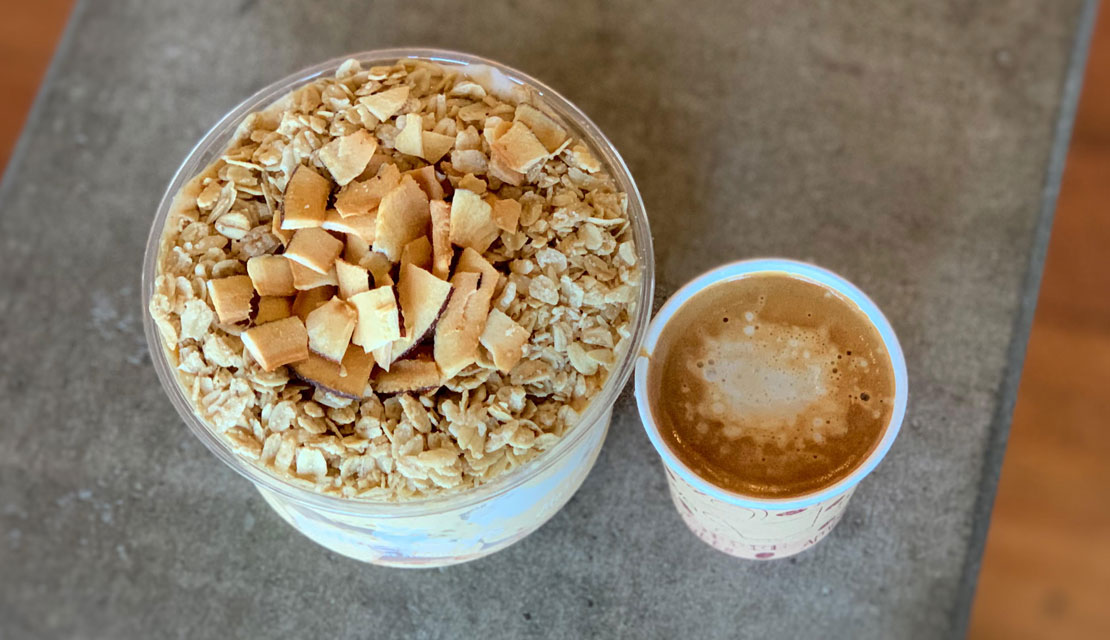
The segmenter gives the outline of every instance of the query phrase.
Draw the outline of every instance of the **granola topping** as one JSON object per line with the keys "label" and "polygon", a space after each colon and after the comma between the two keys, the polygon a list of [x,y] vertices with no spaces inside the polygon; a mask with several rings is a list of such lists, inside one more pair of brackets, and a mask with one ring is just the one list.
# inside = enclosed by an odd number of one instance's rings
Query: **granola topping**
{"label": "granola topping", "polygon": [[350,59],[332,77],[318,78],[246,120],[222,156],[183,188],[164,230],[150,310],[167,355],[198,415],[239,454],[298,486],[332,495],[384,501],[410,500],[473,488],[529,461],[561,440],[603,386],[630,340],[641,275],[626,200],[597,154],[525,87],[498,81],[487,69],[444,66],[416,59],[367,69]]}

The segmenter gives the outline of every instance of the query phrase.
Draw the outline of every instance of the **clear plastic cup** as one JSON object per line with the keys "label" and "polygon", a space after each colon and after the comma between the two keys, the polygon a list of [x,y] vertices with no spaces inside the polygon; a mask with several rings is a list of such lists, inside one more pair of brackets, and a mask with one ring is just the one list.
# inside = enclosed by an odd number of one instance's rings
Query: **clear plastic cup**
{"label": "clear plastic cup", "polygon": [[[903,352],[891,325],[876,305],[860,290],[844,278],[817,266],[785,259],[755,259],[728,264],[702,275],[684,286],[669,299],[655,316],[635,364],[635,395],[643,426],[663,462],[672,499],[686,525],[704,542],[730,555],[753,559],[771,559],[788,557],[810,548],[829,534],[841,518],[856,487],[882,460],[898,435],[905,413],[908,396],[908,376]],[[652,413],[647,386],[651,358],[663,329],[681,306],[699,292],[712,285],[764,273],[782,274],[816,283],[841,294],[861,310],[877,330],[889,355],[894,373],[895,391],[892,415],[877,446],[852,473],[834,484],[801,496],[783,499],[754,498],[722,489],[699,476],[679,459],[662,438]]]}
{"label": "clear plastic cup", "polygon": [[[168,186],[153,223],[144,260],[142,288],[144,328],[156,373],[176,410],[189,428],[219,459],[253,483],[270,506],[291,525],[312,540],[343,555],[374,564],[408,567],[444,566],[476,559],[507,547],[540,527],[570,499],[594,464],[609,427],[613,405],[632,372],[635,355],[645,334],[652,304],[654,262],[650,232],[641,196],[625,163],[611,143],[584,113],[548,86],[519,71],[490,60],[457,52],[429,49],[402,48],[359,53],[332,59],[288,76],[255,93],[221,119],[191,151]],[[365,66],[391,64],[401,58],[423,58],[448,66],[469,66],[474,75],[484,76],[490,81],[531,86],[577,138],[587,142],[628,198],[628,212],[642,275],[639,296],[633,310],[632,337],[603,388],[581,415],[580,421],[552,448],[523,465],[476,488],[463,492],[416,501],[394,503],[337,497],[303,490],[233,452],[219,435],[198,418],[180,386],[146,306],[151,300],[162,231],[180,188],[220,156],[247,115],[264,108],[291,91],[316,78],[332,74],[346,59],[355,58]]]}

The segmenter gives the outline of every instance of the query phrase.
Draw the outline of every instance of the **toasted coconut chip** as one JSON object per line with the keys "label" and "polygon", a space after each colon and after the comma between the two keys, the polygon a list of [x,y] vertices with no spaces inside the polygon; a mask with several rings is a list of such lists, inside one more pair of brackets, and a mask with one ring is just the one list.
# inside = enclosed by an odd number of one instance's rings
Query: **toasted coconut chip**
{"label": "toasted coconut chip", "polygon": [[[478,290],[476,304],[471,314],[478,313],[478,309],[488,309],[493,297],[502,277],[496,268],[481,255],[472,249],[466,247],[460,256],[455,270],[456,274],[468,272],[481,274],[482,278]],[[479,321],[480,312],[479,316],[469,316],[467,321]]]}
{"label": "toasted coconut chip", "polygon": [[283,213],[279,210],[275,210],[271,222],[271,231],[281,242],[282,246],[288,246],[294,234],[294,231],[282,228]]}
{"label": "toasted coconut chip", "polygon": [[343,259],[347,262],[353,264],[360,264],[363,258],[371,252],[371,243],[354,234],[348,234],[345,238],[345,247],[343,255]]}
{"label": "toasted coconut chip", "polygon": [[325,218],[327,202],[331,187],[330,182],[310,167],[305,165],[298,165],[289,180],[285,190],[281,226],[284,230],[309,228],[320,226]]}
{"label": "toasted coconut chip", "polygon": [[446,280],[449,274],[450,267],[453,257],[453,250],[450,240],[450,206],[444,201],[433,201],[430,205],[432,231],[433,263],[432,272],[436,277]]}
{"label": "toasted coconut chip", "polygon": [[571,164],[589,173],[595,173],[601,170],[601,164],[584,144],[578,143],[572,146],[567,154],[567,156]]}
{"label": "toasted coconut chip", "polygon": [[321,357],[338,363],[346,352],[356,325],[357,314],[353,307],[338,297],[334,297],[309,313],[305,321],[305,325],[309,336],[309,349]]}
{"label": "toasted coconut chip", "polygon": [[398,287],[398,296],[404,323],[404,336],[394,342],[392,356],[394,360],[402,358],[429,335],[435,327],[437,321],[447,305],[452,289],[452,285],[436,277],[427,271],[409,263],[401,272]]}
{"label": "toasted coconut chip", "polygon": [[425,270],[430,270],[432,267],[432,246],[427,236],[421,236],[405,245],[402,251],[400,262],[400,270],[404,271],[406,264],[412,264]]}
{"label": "toasted coconut chip", "polygon": [[389,371],[378,371],[373,378],[371,385],[376,393],[383,394],[391,394],[407,392],[420,392],[436,388],[441,385],[443,378],[435,362],[427,357],[395,361]]}
{"label": "toasted coconut chip", "polygon": [[410,155],[423,158],[424,153],[422,131],[423,122],[420,114],[411,113],[397,119],[400,131],[395,138],[394,145],[397,151]]}
{"label": "toasted coconut chip", "polygon": [[480,195],[484,195],[489,185],[484,181],[469,173],[468,173],[459,180],[458,188],[468,190]]}
{"label": "toasted coconut chip", "polygon": [[321,228],[327,231],[332,231],[345,234],[352,234],[357,236],[368,244],[373,242],[376,232],[376,213],[354,216],[343,217],[335,210],[329,210]]}
{"label": "toasted coconut chip", "polygon": [[283,255],[260,255],[249,258],[246,265],[247,271],[256,292],[261,296],[291,296],[296,293],[291,269],[288,261]]}
{"label": "toasted coconut chip", "polygon": [[271,371],[280,366],[303,360],[309,356],[307,332],[301,318],[289,317],[250,328],[241,334],[242,341],[247,351],[264,370]]}
{"label": "toasted coconut chip", "polygon": [[482,139],[475,126],[468,126],[464,129],[459,130],[456,134],[456,144],[455,146],[457,150],[480,150],[482,147]]}
{"label": "toasted coconut chip", "polygon": [[515,113],[515,120],[527,126],[546,149],[549,154],[555,154],[563,146],[567,139],[567,133],[565,129],[549,116],[531,105],[523,103],[517,106]]}
{"label": "toasted coconut chip", "polygon": [[491,148],[501,136],[502,136],[512,127],[512,123],[495,116],[487,118],[483,128],[482,135]]}
{"label": "toasted coconut chip", "polygon": [[384,197],[378,209],[377,226],[373,249],[386,255],[394,263],[399,260],[401,251],[408,242],[427,233],[430,217],[428,197],[410,176],[404,176],[399,184]]}
{"label": "toasted coconut chip", "polygon": [[480,334],[484,328],[485,316],[488,312],[488,298],[485,299],[484,310],[482,301],[483,296],[479,292],[479,283],[482,278],[481,273],[457,272],[451,280],[454,291],[443,315],[436,327],[434,343],[434,358],[441,371],[447,379],[451,378],[475,361]]}
{"label": "toasted coconut chip", "polygon": [[321,274],[316,271],[304,266],[297,262],[289,261],[289,265],[293,278],[295,290],[301,291],[313,289],[324,286],[336,286],[338,283],[334,267],[325,274]]}
{"label": "toasted coconut chip", "polygon": [[386,371],[389,371],[393,362],[392,354],[393,352],[393,343],[392,341],[370,351],[374,360],[377,365]]}
{"label": "toasted coconut chip", "polygon": [[239,275],[211,280],[207,282],[208,293],[220,322],[227,324],[232,324],[248,320],[251,313],[251,303],[255,293],[251,277]]}
{"label": "toasted coconut chip", "polygon": [[429,162],[436,163],[453,148],[456,137],[432,132],[426,131],[422,133],[422,157]]}
{"label": "toasted coconut chip", "polygon": [[366,396],[367,386],[374,364],[372,357],[357,346],[350,346],[343,357],[341,365],[312,353],[305,359],[292,365],[291,368],[294,375],[317,388],[342,397],[357,399]]}
{"label": "toasted coconut chip", "polygon": [[388,165],[394,165],[395,161],[392,150],[388,150],[379,145],[378,149],[368,162],[367,166],[357,180],[361,182],[367,181],[382,174]]}
{"label": "toasted coconut chip", "polygon": [[292,305],[292,313],[303,321],[305,321],[311,312],[331,299],[336,294],[337,290],[335,286],[321,286],[312,289],[301,291],[296,295]]}
{"label": "toasted coconut chip", "polygon": [[517,200],[511,199],[494,199],[491,203],[492,209],[491,216],[492,222],[500,229],[512,233],[516,231],[519,221],[522,209],[521,205]]}
{"label": "toasted coconut chip", "polygon": [[319,150],[320,159],[330,172],[338,185],[346,185],[363,172],[378,146],[376,138],[367,129],[361,129],[353,133],[334,139]]}
{"label": "toasted coconut chip", "polygon": [[264,296],[259,298],[257,309],[254,313],[252,320],[252,324],[259,325],[289,317],[292,315],[292,303],[290,299],[285,297],[278,297]]}
{"label": "toasted coconut chip", "polygon": [[298,230],[286,251],[283,255],[287,260],[295,262],[324,276],[333,269],[334,263],[344,249],[344,243],[323,229],[318,227]]}
{"label": "toasted coconut chip", "polygon": [[356,264],[352,264],[341,259],[336,261],[335,265],[339,291],[339,295],[346,300],[359,293],[369,291],[370,276],[368,270]]}
{"label": "toasted coconut chip", "polygon": [[367,352],[391,343],[401,337],[401,322],[397,302],[392,287],[384,286],[376,289],[356,294],[348,300],[357,312],[357,323],[351,341]]}
{"label": "toasted coconut chip", "polygon": [[463,189],[457,189],[453,196],[450,214],[450,241],[456,245],[463,247],[470,247],[481,253],[485,252],[498,236],[498,230],[492,219],[492,207],[473,192]]}
{"label": "toasted coconut chip", "polygon": [[384,164],[378,171],[377,175],[371,179],[360,182],[353,182],[339,192],[336,198],[335,207],[339,214],[344,217],[366,215],[375,211],[383,198],[399,184],[401,177],[401,173],[394,164]]}
{"label": "toasted coconut chip", "polygon": [[513,123],[509,129],[499,136],[491,145],[493,156],[511,170],[525,174],[532,166],[549,156],[549,152],[532,131],[523,123],[518,121]]}
{"label": "toasted coconut chip", "polygon": [[436,175],[435,167],[430,165],[402,173],[402,176],[411,176],[431,200],[440,200],[444,198],[444,190],[443,186]]}
{"label": "toasted coconut chip", "polygon": [[501,275],[492,264],[474,250],[468,248],[464,250],[456,267],[456,278],[465,273],[481,273],[481,278],[477,292],[470,299],[464,312],[465,334],[465,347],[474,349],[471,357],[477,356],[479,338],[485,326],[493,297],[501,279]]}
{"label": "toasted coconut chip", "polygon": [[529,340],[530,332],[522,327],[501,311],[497,309],[493,309],[488,316],[485,327],[480,337],[480,343],[489,352],[495,366],[503,373],[509,373],[523,355],[523,345]]}
{"label": "toasted coconut chip", "polygon": [[384,122],[393,116],[407,100],[409,95],[409,86],[401,86],[360,98],[359,103],[367,107],[378,120]]}
{"label": "toasted coconut chip", "polygon": [[371,251],[360,261],[359,265],[367,269],[372,274],[374,281],[374,287],[390,286],[396,283],[391,274],[393,263],[383,254],[375,251]]}
{"label": "toasted coconut chip", "polygon": [[521,186],[524,182],[525,174],[513,170],[506,165],[503,160],[496,156],[490,158],[488,165],[488,171],[489,175],[513,186]]}

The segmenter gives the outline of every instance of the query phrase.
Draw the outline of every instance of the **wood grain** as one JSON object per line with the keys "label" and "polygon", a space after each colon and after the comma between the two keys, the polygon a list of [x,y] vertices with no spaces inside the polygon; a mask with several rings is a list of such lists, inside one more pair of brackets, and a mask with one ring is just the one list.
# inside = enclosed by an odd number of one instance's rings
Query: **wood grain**
{"label": "wood grain", "polygon": [[74,0],[0,0],[0,62],[0,86],[5,87],[5,99],[0,101],[0,173],[5,168],[64,26]]}
{"label": "wood grain", "polygon": [[1110,12],[1103,7],[1096,29],[1058,205],[1021,386],[986,548],[969,636],[977,640],[1041,638],[1110,638],[1110,424],[1110,216]]}

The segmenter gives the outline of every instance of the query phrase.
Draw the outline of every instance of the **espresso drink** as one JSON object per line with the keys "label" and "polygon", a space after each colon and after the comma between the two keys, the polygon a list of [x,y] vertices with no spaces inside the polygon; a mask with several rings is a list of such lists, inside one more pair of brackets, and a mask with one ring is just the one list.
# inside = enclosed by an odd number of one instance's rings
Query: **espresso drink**
{"label": "espresso drink", "polygon": [[821,489],[849,475],[875,449],[891,417],[895,390],[893,369],[879,333],[858,306],[824,286],[781,273],[763,273],[713,285],[690,298],[664,327],[651,360],[648,389],[652,414],[665,441],[679,459],[701,477],[726,490],[759,498],[790,498]]}

